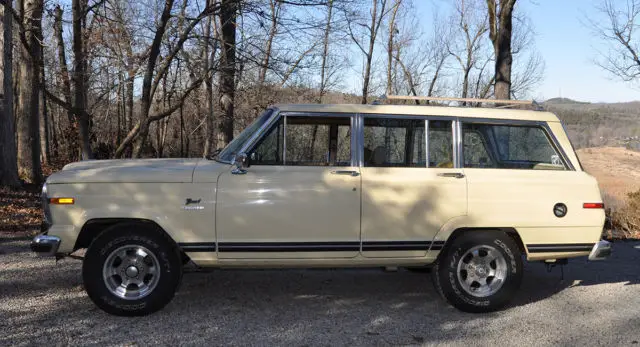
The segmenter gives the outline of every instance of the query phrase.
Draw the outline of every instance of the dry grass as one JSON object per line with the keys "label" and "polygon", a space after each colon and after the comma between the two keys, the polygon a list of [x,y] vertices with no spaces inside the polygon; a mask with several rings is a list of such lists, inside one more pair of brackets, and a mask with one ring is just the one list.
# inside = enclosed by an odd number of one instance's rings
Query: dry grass
{"label": "dry grass", "polygon": [[609,221],[608,226],[612,229],[611,234],[618,238],[640,238],[640,153],[620,147],[603,147],[599,148],[593,148],[579,149],[577,153],[586,171],[595,177],[598,181],[608,213]]}

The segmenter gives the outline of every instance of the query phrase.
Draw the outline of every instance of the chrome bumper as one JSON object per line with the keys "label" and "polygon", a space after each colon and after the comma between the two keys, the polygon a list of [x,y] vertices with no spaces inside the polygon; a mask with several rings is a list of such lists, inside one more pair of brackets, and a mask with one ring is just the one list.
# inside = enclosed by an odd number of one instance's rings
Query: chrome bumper
{"label": "chrome bumper", "polygon": [[603,260],[610,256],[612,252],[612,243],[602,240],[595,244],[590,253],[588,257],[589,261]]}
{"label": "chrome bumper", "polygon": [[52,256],[56,254],[60,245],[61,239],[58,237],[42,234],[35,236],[31,243],[31,250],[39,255],[44,256]]}

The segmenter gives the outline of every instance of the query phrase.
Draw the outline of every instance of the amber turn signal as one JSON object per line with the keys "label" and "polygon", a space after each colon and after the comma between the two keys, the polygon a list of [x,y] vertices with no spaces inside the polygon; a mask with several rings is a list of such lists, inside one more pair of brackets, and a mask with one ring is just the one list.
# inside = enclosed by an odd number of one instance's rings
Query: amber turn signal
{"label": "amber turn signal", "polygon": [[74,198],[64,197],[60,197],[62,198],[50,198],[49,201],[52,204],[56,204],[65,205],[74,204],[75,201]]}

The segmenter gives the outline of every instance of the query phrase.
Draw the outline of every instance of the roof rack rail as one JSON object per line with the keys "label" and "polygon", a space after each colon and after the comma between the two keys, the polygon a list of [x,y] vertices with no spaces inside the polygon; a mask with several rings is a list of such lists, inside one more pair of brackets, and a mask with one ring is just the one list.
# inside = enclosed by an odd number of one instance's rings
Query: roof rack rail
{"label": "roof rack rail", "polygon": [[536,109],[540,109],[542,108],[540,104],[533,100],[515,100],[493,99],[462,98],[452,97],[443,97],[421,96],[413,96],[391,95],[384,95],[379,99],[384,100],[402,100],[425,101],[439,101],[444,102],[449,101],[475,103],[489,103],[503,106],[496,106],[498,107],[505,108],[522,105],[523,106],[532,106]]}

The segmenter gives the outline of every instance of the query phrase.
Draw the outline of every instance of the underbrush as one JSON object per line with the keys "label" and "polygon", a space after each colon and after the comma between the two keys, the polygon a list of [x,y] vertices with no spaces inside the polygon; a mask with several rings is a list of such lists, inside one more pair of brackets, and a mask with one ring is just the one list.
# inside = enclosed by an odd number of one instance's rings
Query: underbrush
{"label": "underbrush", "polygon": [[640,190],[626,194],[627,196],[625,203],[614,203],[614,205],[607,208],[607,229],[610,229],[609,236],[618,239],[640,239]]}

